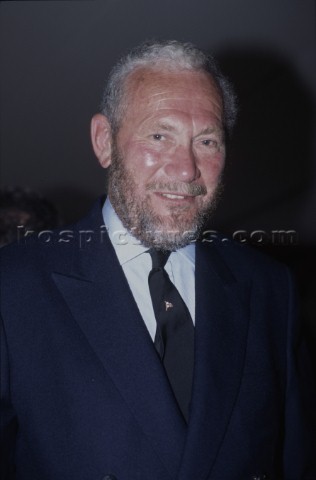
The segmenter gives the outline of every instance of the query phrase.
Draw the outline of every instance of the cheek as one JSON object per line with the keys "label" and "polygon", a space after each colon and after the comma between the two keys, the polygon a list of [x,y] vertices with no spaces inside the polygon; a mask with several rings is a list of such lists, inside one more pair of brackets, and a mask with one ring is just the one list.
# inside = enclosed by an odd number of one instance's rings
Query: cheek
{"label": "cheek", "polygon": [[149,148],[141,143],[134,143],[130,142],[125,147],[126,154],[124,157],[129,159],[128,164],[132,167],[137,169],[141,175],[142,171],[138,169],[144,169],[148,170],[157,168],[161,163],[161,154],[154,149]]}
{"label": "cheek", "polygon": [[150,168],[154,167],[159,163],[157,157],[157,155],[153,155],[152,152],[147,152],[149,151],[145,152],[144,151],[143,160],[143,164],[145,168]]}
{"label": "cheek", "polygon": [[223,171],[225,162],[224,161],[224,156],[220,154],[218,154],[211,160],[213,161],[204,162],[201,167],[202,171],[202,177],[206,185],[212,185],[217,184]]}

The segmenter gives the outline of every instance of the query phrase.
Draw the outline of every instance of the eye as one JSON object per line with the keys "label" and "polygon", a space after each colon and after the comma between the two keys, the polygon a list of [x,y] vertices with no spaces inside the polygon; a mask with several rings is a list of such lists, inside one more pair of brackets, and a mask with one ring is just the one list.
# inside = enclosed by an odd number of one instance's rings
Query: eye
{"label": "eye", "polygon": [[152,137],[153,139],[157,141],[162,140],[163,136],[161,134],[155,133],[157,134],[153,134]]}
{"label": "eye", "polygon": [[216,140],[212,139],[204,139],[206,140],[202,140],[202,144],[206,146],[212,146],[216,147],[218,146],[218,142]]}

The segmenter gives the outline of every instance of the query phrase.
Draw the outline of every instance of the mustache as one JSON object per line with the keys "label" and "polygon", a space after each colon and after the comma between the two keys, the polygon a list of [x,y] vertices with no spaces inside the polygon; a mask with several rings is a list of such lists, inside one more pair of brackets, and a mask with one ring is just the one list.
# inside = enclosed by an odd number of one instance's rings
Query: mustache
{"label": "mustache", "polygon": [[191,184],[179,182],[152,182],[146,186],[146,191],[158,191],[162,193],[176,193],[180,194],[193,196],[206,195],[207,191],[206,187],[202,185],[196,184]]}

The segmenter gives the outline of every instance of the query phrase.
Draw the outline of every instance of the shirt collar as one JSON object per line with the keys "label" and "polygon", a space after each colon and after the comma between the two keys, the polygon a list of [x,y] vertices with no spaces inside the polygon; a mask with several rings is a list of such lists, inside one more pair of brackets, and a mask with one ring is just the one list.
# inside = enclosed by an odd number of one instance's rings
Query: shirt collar
{"label": "shirt collar", "polygon": [[[107,197],[102,210],[103,219],[109,235],[110,240],[114,248],[120,264],[122,265],[135,258],[148,250],[148,248],[142,245],[141,242],[128,232],[117,215],[108,197]],[[172,256],[176,255],[180,255],[186,258],[191,263],[195,264],[195,244],[192,243],[172,253]]]}

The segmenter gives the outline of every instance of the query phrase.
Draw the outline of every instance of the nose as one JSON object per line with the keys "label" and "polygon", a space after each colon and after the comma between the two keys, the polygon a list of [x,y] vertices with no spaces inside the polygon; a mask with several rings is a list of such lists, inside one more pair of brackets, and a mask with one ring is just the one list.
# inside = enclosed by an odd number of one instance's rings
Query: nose
{"label": "nose", "polygon": [[197,164],[197,160],[191,145],[186,146],[178,146],[170,155],[164,167],[164,172],[169,179],[176,181],[180,181],[184,182],[189,183],[197,179],[200,175],[200,171]]}

